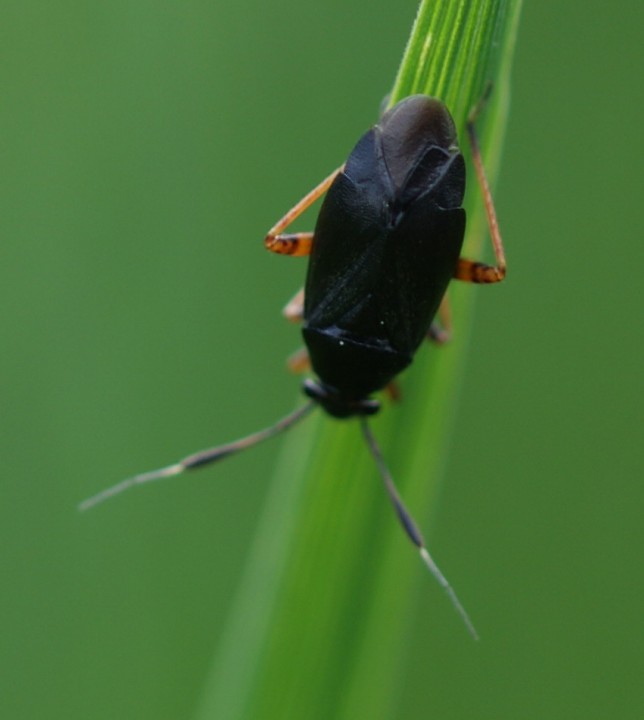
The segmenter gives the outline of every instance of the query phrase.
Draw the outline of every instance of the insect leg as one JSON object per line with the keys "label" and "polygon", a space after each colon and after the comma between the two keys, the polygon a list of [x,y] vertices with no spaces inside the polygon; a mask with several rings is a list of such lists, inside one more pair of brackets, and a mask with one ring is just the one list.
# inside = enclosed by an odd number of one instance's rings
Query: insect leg
{"label": "insect leg", "polygon": [[[303,318],[304,300],[304,290],[302,287],[289,301],[282,311],[282,314],[289,320],[293,322],[301,322]],[[287,360],[287,366],[290,371],[297,374],[306,372],[311,369],[311,363],[308,351],[304,346],[290,355]]]}
{"label": "insect leg", "polygon": [[291,354],[287,360],[287,365],[289,370],[294,373],[301,373],[306,372],[312,368],[308,351],[304,346]]}
{"label": "insect leg", "polygon": [[285,306],[282,311],[283,316],[288,320],[294,322],[299,322],[303,320],[304,304],[304,288],[301,288],[288,302]]}
{"label": "insect leg", "polygon": [[460,280],[476,283],[494,283],[502,281],[506,274],[506,259],[491,192],[484,169],[475,123],[489,96],[492,86],[489,84],[480,100],[470,112],[467,122],[467,130],[471,147],[472,160],[484,202],[490,234],[496,261],[496,265],[490,265],[461,258],[458,263],[454,278]]}
{"label": "insect leg", "polygon": [[439,309],[438,314],[440,322],[433,321],[427,333],[427,338],[438,345],[442,345],[450,341],[452,336],[452,331],[451,312],[449,304],[449,300],[447,292],[443,297]]}
{"label": "insect leg", "polygon": [[386,394],[392,402],[396,403],[401,402],[402,398],[402,392],[398,383],[394,379],[385,386],[384,390]]}
{"label": "insect leg", "polygon": [[273,237],[267,235],[265,242],[265,247],[273,253],[298,257],[308,256],[310,254],[313,242],[313,232],[302,232],[298,233],[280,234]]}
{"label": "insect leg", "polygon": [[286,228],[318,199],[329,187],[339,172],[343,169],[344,164],[335,170],[303,198],[280,219],[268,232],[264,241],[265,247],[273,253],[295,256],[305,256],[310,254],[313,241],[313,232],[295,233],[282,233]]}

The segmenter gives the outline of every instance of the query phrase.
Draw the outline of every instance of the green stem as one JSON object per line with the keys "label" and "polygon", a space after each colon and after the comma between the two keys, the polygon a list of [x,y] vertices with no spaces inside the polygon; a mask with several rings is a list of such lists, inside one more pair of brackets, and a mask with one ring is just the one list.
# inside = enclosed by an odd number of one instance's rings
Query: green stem
{"label": "green stem", "polygon": [[[393,705],[398,689],[410,608],[424,568],[394,517],[356,423],[332,421],[319,413],[287,436],[242,583],[196,718],[200,720],[263,720],[301,717],[310,720],[384,720],[397,717]],[[493,180],[497,168],[508,97],[509,73],[521,0],[423,0],[391,94],[391,104],[412,93],[424,93],[440,97],[450,108],[465,145],[464,121],[489,80],[494,84],[493,100],[483,113],[481,143],[489,176]],[[398,406],[386,407],[372,425],[407,504],[421,526],[426,526],[443,465],[454,409],[454,397],[464,366],[472,302],[479,289],[464,286],[450,291],[457,337],[446,349],[422,348],[414,365],[404,378],[404,401]],[[485,231],[480,200],[471,181],[467,196],[468,230],[465,247],[469,256],[480,257]],[[455,613],[454,633],[465,632]],[[431,602],[449,602],[435,593]]]}

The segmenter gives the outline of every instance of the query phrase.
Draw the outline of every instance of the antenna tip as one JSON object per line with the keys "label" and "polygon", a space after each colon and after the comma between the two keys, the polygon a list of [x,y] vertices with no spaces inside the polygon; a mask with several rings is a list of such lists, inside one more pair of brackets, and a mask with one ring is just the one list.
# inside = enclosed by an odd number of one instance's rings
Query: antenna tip
{"label": "antenna tip", "polygon": [[454,608],[461,618],[469,633],[477,642],[480,638],[467,612],[450,584],[446,578],[442,573],[425,547],[421,546],[419,550],[420,555],[428,569],[446,593],[450,600]]}

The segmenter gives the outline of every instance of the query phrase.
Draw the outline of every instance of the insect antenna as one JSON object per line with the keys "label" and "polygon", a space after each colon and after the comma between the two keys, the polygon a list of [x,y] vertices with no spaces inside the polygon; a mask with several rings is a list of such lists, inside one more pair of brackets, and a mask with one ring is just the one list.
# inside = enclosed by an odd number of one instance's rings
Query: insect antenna
{"label": "insect antenna", "polygon": [[174,464],[155,470],[136,475],[118,483],[81,502],[78,507],[80,511],[84,511],[134,486],[182,474],[183,472],[210,464],[260,443],[288,429],[305,418],[316,405],[313,400],[278,421],[269,427],[227,444],[197,452],[186,457]]}
{"label": "insect antenna", "polygon": [[431,573],[445,591],[454,607],[463,621],[468,631],[475,640],[480,639],[477,632],[465,609],[458,598],[454,590],[432,558],[428,551],[423,537],[415,522],[406,508],[398,492],[392,477],[384,461],[381,451],[369,426],[364,416],[360,422],[367,446],[373,457],[384,484],[386,490],[404,530],[412,542],[417,548],[423,561]]}

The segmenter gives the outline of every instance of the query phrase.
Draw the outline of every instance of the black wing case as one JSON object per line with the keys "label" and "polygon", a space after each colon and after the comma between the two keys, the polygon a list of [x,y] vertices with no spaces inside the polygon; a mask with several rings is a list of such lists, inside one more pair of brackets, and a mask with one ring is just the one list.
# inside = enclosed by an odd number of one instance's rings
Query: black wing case
{"label": "black wing case", "polygon": [[[431,144],[427,146],[403,183],[395,189],[383,155],[381,139],[377,128],[366,133],[351,154],[345,170],[331,186],[319,215],[306,283],[305,304],[306,326],[319,329],[341,329],[348,337],[355,335],[361,342],[389,348],[406,355],[414,353],[427,331],[453,273],[461,250],[465,224],[465,212],[446,200],[446,191],[454,184],[461,186],[464,180],[464,166],[460,153],[451,155]],[[459,205],[462,193],[457,191],[454,204]],[[423,170],[429,163],[432,172]]]}
{"label": "black wing case", "polygon": [[340,173],[328,191],[318,217],[305,287],[305,319],[307,325],[318,328],[339,327],[349,330],[353,327],[360,307],[367,303],[373,292],[380,266],[386,237],[388,217],[386,199],[392,195],[388,177],[381,158],[381,149],[372,129],[361,138],[348,159],[344,172]]}
{"label": "black wing case", "polygon": [[399,352],[414,353],[425,337],[454,273],[462,246],[465,228],[465,211],[461,208],[443,209],[428,201],[421,198],[410,207],[390,235],[386,244],[376,303],[384,323],[391,346]]}

